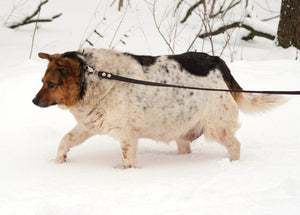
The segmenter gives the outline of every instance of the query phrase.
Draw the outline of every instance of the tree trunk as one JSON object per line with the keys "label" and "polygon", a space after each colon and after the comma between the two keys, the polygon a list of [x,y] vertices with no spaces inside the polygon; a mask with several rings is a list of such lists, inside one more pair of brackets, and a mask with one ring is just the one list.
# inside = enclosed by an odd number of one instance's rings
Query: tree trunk
{"label": "tree trunk", "polygon": [[277,35],[278,37],[278,45],[284,47],[282,48],[287,48],[291,46],[292,45],[298,49],[300,49],[300,0],[282,0],[281,7],[280,20],[279,22]]}

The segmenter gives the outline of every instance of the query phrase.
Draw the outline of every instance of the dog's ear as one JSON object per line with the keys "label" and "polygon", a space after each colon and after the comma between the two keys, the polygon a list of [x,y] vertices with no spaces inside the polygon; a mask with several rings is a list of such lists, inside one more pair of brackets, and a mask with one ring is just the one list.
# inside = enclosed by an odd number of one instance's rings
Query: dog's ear
{"label": "dog's ear", "polygon": [[76,70],[77,66],[76,61],[73,60],[68,58],[58,58],[56,62],[56,66],[57,64],[59,68],[58,68],[62,75],[67,75],[71,73],[72,71]]}
{"label": "dog's ear", "polygon": [[48,59],[50,62],[52,58],[51,55],[50,55],[46,53],[40,53],[42,52],[38,53],[38,56],[43,59]]}

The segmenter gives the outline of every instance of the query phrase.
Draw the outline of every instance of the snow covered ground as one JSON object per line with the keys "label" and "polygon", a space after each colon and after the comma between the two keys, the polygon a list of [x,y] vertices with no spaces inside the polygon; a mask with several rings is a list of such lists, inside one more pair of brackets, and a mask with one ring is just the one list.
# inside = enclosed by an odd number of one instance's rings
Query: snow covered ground
{"label": "snow covered ground", "polygon": [[[70,151],[67,163],[60,165],[54,163],[56,148],[62,136],[76,124],[70,113],[54,107],[43,109],[34,106],[31,101],[41,86],[41,81],[47,62],[37,58],[37,52],[41,51],[53,53],[77,49],[91,15],[99,2],[95,0],[77,1],[63,1],[55,0],[46,5],[45,13],[52,15],[61,11],[65,14],[55,22],[42,25],[37,32],[33,58],[28,61],[33,25],[15,30],[0,27],[0,121],[0,214],[7,215],[15,214],[30,215],[53,215],[140,214],[151,215],[203,214],[210,215],[219,214],[254,215],[285,214],[295,215],[300,213],[300,133],[300,96],[291,96],[288,103],[268,113],[256,115],[240,115],[241,128],[236,135],[242,144],[241,161],[229,162],[228,155],[225,149],[217,143],[207,142],[202,136],[192,144],[193,153],[188,155],[177,155],[175,143],[166,144],[144,139],[140,141],[138,169],[121,170],[121,157],[120,146],[118,142],[106,136],[96,136]],[[274,46],[270,41],[256,39],[252,42],[238,44],[242,47],[242,53],[238,54],[242,59],[228,64],[234,76],[244,89],[278,90],[300,90],[300,62],[294,60],[296,51],[292,48],[285,50]],[[138,53],[158,55],[168,53],[148,18],[144,29],[154,34],[146,44],[142,33],[131,33],[126,46],[118,45],[116,49]],[[1,14],[7,14],[13,1],[0,1]],[[99,41],[96,47],[107,47],[107,43]],[[65,7],[72,2],[72,7]]]}

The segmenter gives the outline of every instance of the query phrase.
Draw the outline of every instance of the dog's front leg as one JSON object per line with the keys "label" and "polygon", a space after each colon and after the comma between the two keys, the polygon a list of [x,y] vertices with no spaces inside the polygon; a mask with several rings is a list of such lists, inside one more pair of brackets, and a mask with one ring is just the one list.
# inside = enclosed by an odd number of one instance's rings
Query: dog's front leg
{"label": "dog's front leg", "polygon": [[74,128],[63,137],[60,143],[57,151],[56,162],[58,163],[62,163],[66,161],[68,151],[73,147],[78,145],[82,143],[87,139],[92,136],[94,135],[88,132],[88,131],[78,124],[74,127]]}
{"label": "dog's front leg", "polygon": [[137,162],[137,151],[138,139],[133,139],[129,140],[121,141],[122,156],[122,160],[124,169],[129,168],[136,168]]}

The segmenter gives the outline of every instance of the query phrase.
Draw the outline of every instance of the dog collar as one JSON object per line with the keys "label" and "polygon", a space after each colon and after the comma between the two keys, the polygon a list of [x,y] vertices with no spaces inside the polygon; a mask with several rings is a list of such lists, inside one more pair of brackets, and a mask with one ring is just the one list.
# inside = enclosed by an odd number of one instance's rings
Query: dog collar
{"label": "dog collar", "polygon": [[97,71],[92,67],[88,65],[86,67],[87,74],[89,75],[93,74],[99,76],[97,77],[107,78],[105,79],[109,79],[113,76],[111,75],[113,74],[102,71]]}

